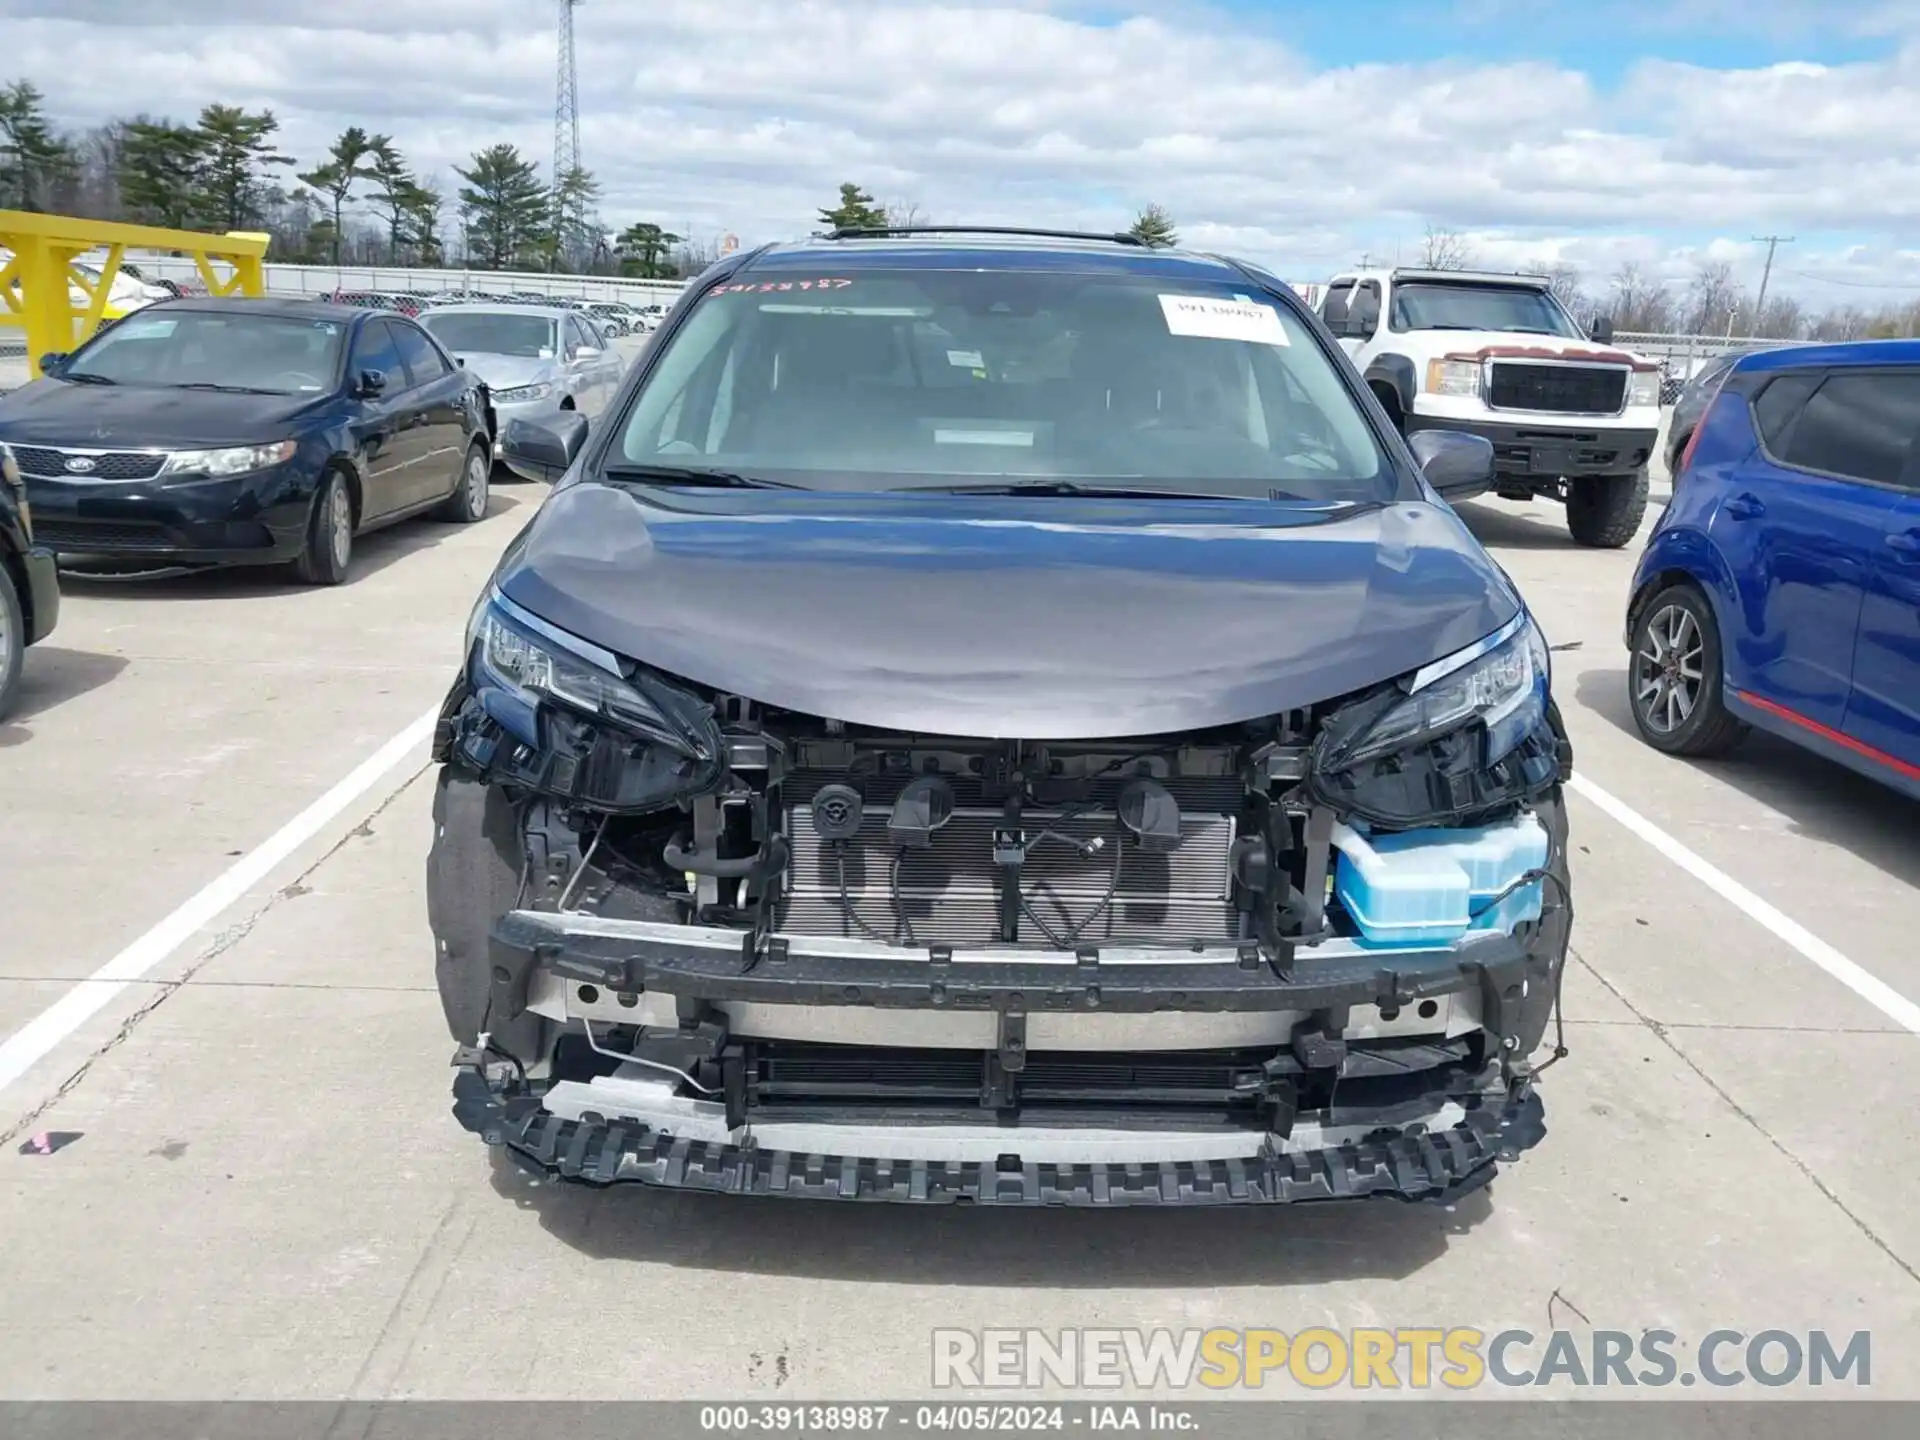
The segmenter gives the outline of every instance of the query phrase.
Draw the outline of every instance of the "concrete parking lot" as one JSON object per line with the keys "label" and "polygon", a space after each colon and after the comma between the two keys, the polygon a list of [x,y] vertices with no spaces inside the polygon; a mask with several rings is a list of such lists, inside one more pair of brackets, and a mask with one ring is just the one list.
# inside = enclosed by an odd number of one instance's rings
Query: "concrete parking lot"
{"label": "concrete parking lot", "polygon": [[[1556,648],[1556,689],[1576,744],[1574,953],[1564,995],[1571,1056],[1546,1079],[1547,1143],[1455,1210],[1397,1206],[1292,1211],[1035,1213],[841,1206],[535,1187],[496,1167],[448,1115],[449,1043],[433,988],[422,884],[431,791],[422,723],[449,684],[468,607],[501,546],[534,512],[536,487],[500,486],[481,526],[408,525],[365,541],[355,581],[326,591],[245,575],[70,587],[60,631],[30,658],[21,710],[0,729],[0,1030],[19,1075],[0,1067],[0,1218],[8,1274],[0,1293],[0,1394],[33,1398],[903,1396],[927,1393],[933,1326],[1470,1325],[1479,1328],[1872,1331],[1874,1395],[1920,1397],[1920,1126],[1913,1103],[1920,1042],[1861,974],[1920,998],[1920,809],[1834,767],[1757,738],[1734,759],[1704,766],[1661,758],[1630,733],[1620,609],[1634,554],[1575,550],[1549,506],[1471,505],[1469,521],[1526,590]],[[49,1156],[16,1153],[44,1131],[79,1135]]]}

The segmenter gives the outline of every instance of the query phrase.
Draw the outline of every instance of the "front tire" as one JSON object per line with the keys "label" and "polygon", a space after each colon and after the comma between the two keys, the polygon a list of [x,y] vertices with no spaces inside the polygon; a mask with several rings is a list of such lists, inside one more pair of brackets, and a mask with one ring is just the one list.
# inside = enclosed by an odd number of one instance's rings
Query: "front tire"
{"label": "front tire", "polygon": [[0,720],[4,720],[16,699],[23,671],[26,636],[24,610],[11,575],[4,563],[0,563]]}
{"label": "front tire", "polygon": [[309,517],[303,550],[294,563],[295,574],[304,583],[319,585],[338,585],[346,580],[351,566],[354,524],[352,501],[345,476],[337,471],[330,471],[323,482]]}
{"label": "front tire", "polygon": [[1648,508],[1650,483],[1645,466],[1630,474],[1571,478],[1566,499],[1567,525],[1572,538],[1583,547],[1616,549],[1626,546],[1637,533]]}
{"label": "front tire", "polygon": [[1702,757],[1726,753],[1743,738],[1748,727],[1725,708],[1721,641],[1712,608],[1704,593],[1690,584],[1665,587],[1643,606],[1633,628],[1628,677],[1628,697],[1636,728],[1647,743],[1667,754]]}
{"label": "front tire", "polygon": [[485,517],[489,505],[492,464],[488,448],[483,443],[475,443],[468,450],[463,463],[458,487],[437,512],[439,518],[450,523],[471,524]]}

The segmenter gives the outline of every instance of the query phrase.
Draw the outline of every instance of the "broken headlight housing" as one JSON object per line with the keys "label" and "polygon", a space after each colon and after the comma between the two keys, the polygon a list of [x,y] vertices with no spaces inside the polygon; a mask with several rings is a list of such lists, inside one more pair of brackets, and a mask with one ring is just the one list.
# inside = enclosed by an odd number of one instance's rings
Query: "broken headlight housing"
{"label": "broken headlight housing", "polygon": [[1550,676],[1549,649],[1537,625],[1524,612],[1494,634],[1415,673],[1407,683],[1407,692],[1343,745],[1339,763],[1347,765],[1379,757],[1443,736],[1477,721],[1486,731],[1485,763],[1492,764],[1504,758],[1545,720]]}
{"label": "broken headlight housing", "polygon": [[617,657],[536,617],[492,590],[475,609],[467,627],[471,685],[484,710],[503,727],[531,745],[539,745],[538,712],[543,705],[555,705],[582,718],[605,723],[623,733],[657,743],[693,760],[711,761],[717,751],[711,736],[711,711],[699,701],[636,668],[624,667]]}

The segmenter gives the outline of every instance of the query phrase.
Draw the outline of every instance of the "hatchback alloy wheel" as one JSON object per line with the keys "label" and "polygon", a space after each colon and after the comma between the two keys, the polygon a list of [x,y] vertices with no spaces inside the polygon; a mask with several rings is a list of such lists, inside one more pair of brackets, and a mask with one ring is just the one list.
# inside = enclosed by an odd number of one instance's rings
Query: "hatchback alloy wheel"
{"label": "hatchback alloy wheel", "polygon": [[1705,676],[1705,639],[1691,612],[1681,605],[1668,605],[1655,612],[1646,627],[1643,643],[1634,656],[1634,701],[1648,727],[1663,734],[1671,734],[1690,718],[1698,703]]}

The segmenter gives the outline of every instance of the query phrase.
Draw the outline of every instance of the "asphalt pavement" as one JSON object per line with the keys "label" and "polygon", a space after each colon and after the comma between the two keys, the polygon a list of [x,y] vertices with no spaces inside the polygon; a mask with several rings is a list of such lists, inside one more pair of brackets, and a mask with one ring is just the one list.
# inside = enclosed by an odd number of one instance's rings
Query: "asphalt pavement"
{"label": "asphalt pavement", "polygon": [[[1580,776],[1570,802],[1577,918],[1565,998],[1570,1055],[1543,1083],[1550,1132],[1543,1146],[1454,1209],[1391,1205],[1292,1211],[1028,1213],[743,1201],[535,1186],[492,1163],[448,1115],[449,1045],[433,987],[422,881],[430,824],[424,722],[450,682],[469,605],[502,546],[534,512],[537,487],[500,485],[481,525],[410,524],[365,540],[353,583],[324,590],[242,575],[70,586],[59,632],[29,656],[20,710],[0,731],[0,1395],[13,1398],[876,1397],[926,1394],[933,1327],[1469,1325],[1483,1330],[1872,1331],[1875,1396],[1920,1397],[1920,1128],[1913,1105],[1919,1042],[1898,1005],[1920,997],[1920,808],[1834,767],[1763,739],[1712,765],[1665,759],[1636,740],[1626,709],[1620,609],[1635,553],[1576,550],[1549,505],[1469,504],[1468,520],[1523,587],[1548,632]],[[40,1134],[78,1136],[46,1155],[17,1152]]]}

